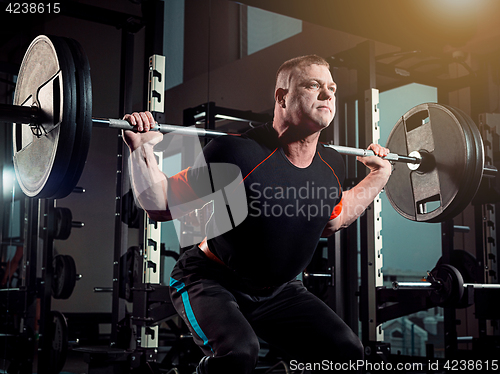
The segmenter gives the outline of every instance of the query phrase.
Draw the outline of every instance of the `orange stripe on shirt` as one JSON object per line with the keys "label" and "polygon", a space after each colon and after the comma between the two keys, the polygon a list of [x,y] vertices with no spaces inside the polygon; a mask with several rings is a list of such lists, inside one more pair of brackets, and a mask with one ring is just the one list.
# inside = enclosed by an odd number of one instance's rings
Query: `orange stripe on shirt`
{"label": "orange stripe on shirt", "polygon": [[263,163],[273,155],[278,149],[277,147],[273,152],[262,161],[249,172],[243,179],[240,183],[240,184],[252,173]]}
{"label": "orange stripe on shirt", "polygon": [[[331,220],[339,216],[342,211],[342,198],[341,200],[334,208],[330,217],[330,221]],[[339,180],[338,177],[332,167],[323,159],[318,151],[317,153],[320,158],[332,171],[332,172],[336,178],[340,189],[341,194],[342,192],[342,188]]]}

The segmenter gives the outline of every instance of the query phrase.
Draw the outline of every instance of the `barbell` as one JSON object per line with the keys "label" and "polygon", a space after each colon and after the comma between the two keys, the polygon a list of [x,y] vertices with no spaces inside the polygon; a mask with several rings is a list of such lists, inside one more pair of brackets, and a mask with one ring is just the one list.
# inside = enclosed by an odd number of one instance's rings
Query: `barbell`
{"label": "barbell", "polygon": [[[23,59],[17,80],[13,105],[0,104],[0,121],[13,122],[13,161],[18,183],[27,197],[61,199],[73,191],[82,173],[86,160],[93,126],[115,129],[133,130],[133,126],[122,119],[92,118],[92,98],[90,68],[86,55],[79,43],[68,38],[41,35],[34,39],[28,48]],[[445,105],[427,103],[415,107],[402,116],[390,133],[386,146],[394,152],[387,155],[386,159],[398,163],[385,189],[392,206],[404,217],[414,221],[431,222],[443,221],[460,213],[471,201],[480,185],[483,175],[494,175],[497,169],[485,165],[483,143],[476,125],[465,113]],[[230,135],[239,136],[219,131],[165,124],[158,124],[156,130],[162,133],[175,132],[179,134],[215,137]],[[342,154],[354,156],[373,156],[373,152],[369,150],[325,144]]]}
{"label": "barbell", "polygon": [[425,281],[407,282],[394,281],[391,287],[395,290],[427,290],[431,301],[435,305],[443,307],[464,308],[472,305],[472,300],[464,300],[464,296],[467,289],[471,288],[476,289],[491,289],[500,290],[500,284],[467,283],[464,280],[463,274],[454,266],[450,264],[438,264],[428,275]]}

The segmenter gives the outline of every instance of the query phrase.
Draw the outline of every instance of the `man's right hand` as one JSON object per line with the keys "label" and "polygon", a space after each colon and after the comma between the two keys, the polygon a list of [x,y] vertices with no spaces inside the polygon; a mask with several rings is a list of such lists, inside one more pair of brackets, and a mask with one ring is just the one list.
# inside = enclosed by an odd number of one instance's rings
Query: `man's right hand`
{"label": "man's right hand", "polygon": [[125,142],[129,147],[131,152],[147,143],[153,146],[161,141],[163,137],[163,134],[157,131],[148,131],[156,126],[156,122],[151,113],[147,111],[145,112],[135,112],[131,114],[127,114],[122,118],[134,126],[134,131],[126,130],[123,131],[123,138]]}

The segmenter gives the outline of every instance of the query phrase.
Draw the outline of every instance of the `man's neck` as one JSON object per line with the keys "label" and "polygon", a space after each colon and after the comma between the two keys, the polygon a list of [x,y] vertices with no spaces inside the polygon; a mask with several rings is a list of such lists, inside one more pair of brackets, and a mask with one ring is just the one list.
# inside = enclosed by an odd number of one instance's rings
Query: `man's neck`
{"label": "man's neck", "polygon": [[312,162],[316,152],[320,132],[310,133],[297,133],[293,127],[281,127],[274,124],[273,125],[278,134],[278,137],[285,154],[291,163],[300,168],[307,168]]}

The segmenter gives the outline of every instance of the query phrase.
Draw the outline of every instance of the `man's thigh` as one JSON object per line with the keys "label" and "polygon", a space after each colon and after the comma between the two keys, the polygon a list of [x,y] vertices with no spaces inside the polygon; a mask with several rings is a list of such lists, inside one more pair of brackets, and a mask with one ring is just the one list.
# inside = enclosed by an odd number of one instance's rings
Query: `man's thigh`
{"label": "man's thigh", "polygon": [[252,328],[240,310],[234,297],[228,290],[215,281],[211,280],[198,280],[187,285],[172,278],[171,283],[171,296],[174,307],[186,323],[193,335],[194,340],[207,356],[215,355],[222,356],[235,349],[242,340],[248,342],[253,341],[257,342],[257,338]]}
{"label": "man's thigh", "polygon": [[299,362],[346,362],[359,360],[363,358],[363,348],[357,336],[332,309],[321,300],[307,290],[300,281],[292,281],[276,297],[263,304],[248,317],[258,336],[288,355],[288,359],[293,359]]}

